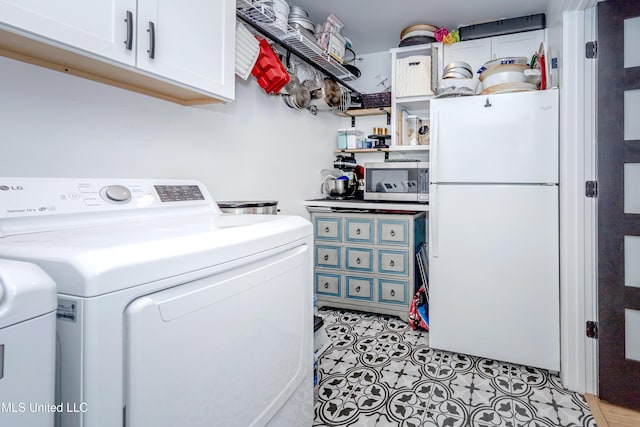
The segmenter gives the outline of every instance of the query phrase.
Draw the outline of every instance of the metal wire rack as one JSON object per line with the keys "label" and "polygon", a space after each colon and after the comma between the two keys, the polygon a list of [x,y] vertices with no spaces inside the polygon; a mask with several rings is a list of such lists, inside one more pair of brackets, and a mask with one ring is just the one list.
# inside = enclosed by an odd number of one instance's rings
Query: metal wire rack
{"label": "metal wire rack", "polygon": [[236,16],[248,24],[253,30],[285,48],[298,57],[333,79],[343,86],[352,91],[356,90],[344,82],[356,79],[354,75],[347,70],[335,59],[326,52],[310,37],[293,28],[276,16],[272,9],[253,4],[247,0],[236,0]]}

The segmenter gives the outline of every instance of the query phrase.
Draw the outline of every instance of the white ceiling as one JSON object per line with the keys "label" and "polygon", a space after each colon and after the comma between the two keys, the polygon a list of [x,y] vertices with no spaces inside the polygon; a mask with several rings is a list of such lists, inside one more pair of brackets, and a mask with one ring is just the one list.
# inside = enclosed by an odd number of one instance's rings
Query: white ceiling
{"label": "white ceiling", "polygon": [[324,22],[330,13],[334,13],[346,25],[341,33],[352,41],[354,51],[359,54],[385,51],[398,45],[400,41],[400,31],[413,24],[424,23],[453,30],[463,25],[506,18],[510,18],[539,13],[546,13],[556,0],[322,0],[288,0],[289,4],[299,6],[309,12],[311,20],[316,24]]}

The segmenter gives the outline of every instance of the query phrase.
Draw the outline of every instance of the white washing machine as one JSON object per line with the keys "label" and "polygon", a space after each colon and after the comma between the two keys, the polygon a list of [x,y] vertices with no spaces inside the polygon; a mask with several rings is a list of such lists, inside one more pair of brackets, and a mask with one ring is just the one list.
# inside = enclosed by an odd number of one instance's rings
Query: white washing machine
{"label": "white washing machine", "polygon": [[55,331],[56,315],[56,285],[47,274],[34,264],[0,259],[0,426],[23,427],[52,427],[54,420],[55,407],[54,396]]}
{"label": "white washing machine", "polygon": [[313,344],[312,225],[302,217],[277,215],[222,215],[204,186],[193,180],[156,180],[0,178],[0,257],[34,262],[49,274],[58,286],[56,400],[63,408],[56,416],[56,425],[64,427],[259,426],[303,426],[313,424]]}

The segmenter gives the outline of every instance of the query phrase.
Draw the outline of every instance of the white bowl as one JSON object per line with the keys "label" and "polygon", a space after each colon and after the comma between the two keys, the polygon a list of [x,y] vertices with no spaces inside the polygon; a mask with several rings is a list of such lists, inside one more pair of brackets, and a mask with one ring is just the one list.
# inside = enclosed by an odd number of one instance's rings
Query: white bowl
{"label": "white bowl", "polygon": [[523,64],[505,64],[503,65],[497,65],[487,69],[480,74],[479,78],[485,89],[498,84],[509,83],[516,83],[525,82],[526,78],[523,71],[529,67]]}

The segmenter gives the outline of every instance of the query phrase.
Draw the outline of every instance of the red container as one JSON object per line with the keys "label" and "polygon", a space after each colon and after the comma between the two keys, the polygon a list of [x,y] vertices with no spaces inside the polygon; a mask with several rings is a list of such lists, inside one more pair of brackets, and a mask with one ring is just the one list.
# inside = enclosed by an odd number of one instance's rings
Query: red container
{"label": "red container", "polygon": [[252,73],[256,78],[260,86],[268,93],[277,93],[290,81],[290,76],[276,54],[271,47],[266,39],[260,39],[260,52]]}

